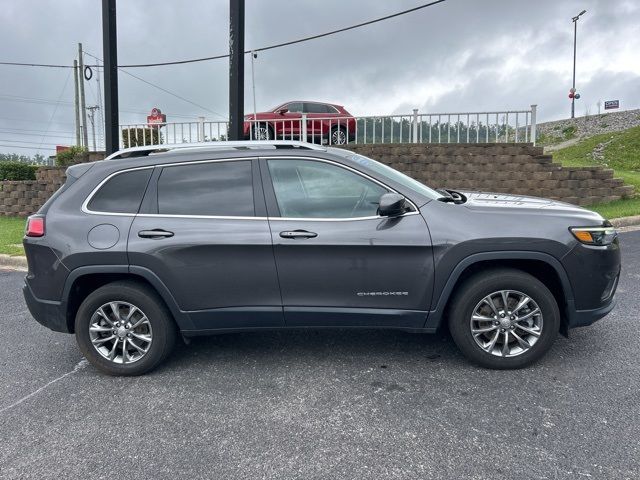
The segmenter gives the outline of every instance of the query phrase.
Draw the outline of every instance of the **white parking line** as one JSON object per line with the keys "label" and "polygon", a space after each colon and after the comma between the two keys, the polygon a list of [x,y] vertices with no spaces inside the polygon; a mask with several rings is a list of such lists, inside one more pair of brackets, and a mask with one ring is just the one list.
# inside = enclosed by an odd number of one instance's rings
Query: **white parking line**
{"label": "white parking line", "polygon": [[66,373],[52,380],[44,385],[33,392],[25,396],[12,404],[0,409],[0,414],[13,408],[19,405],[25,401],[29,399],[53,384],[65,378],[66,377],[75,373],[83,368],[88,365],[88,361],[85,358],[76,364],[72,371]]}

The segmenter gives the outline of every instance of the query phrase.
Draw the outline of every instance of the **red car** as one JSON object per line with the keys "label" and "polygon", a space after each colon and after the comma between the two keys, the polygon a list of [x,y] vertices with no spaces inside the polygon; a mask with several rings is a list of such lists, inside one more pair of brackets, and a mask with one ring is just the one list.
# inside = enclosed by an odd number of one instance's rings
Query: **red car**
{"label": "red car", "polygon": [[356,120],[342,105],[308,101],[294,101],[277,106],[269,111],[245,116],[244,129],[244,135],[246,139],[261,140],[288,139],[302,139],[305,127],[302,123],[302,115],[306,114],[306,140],[315,143],[325,143],[341,145],[356,140]]}

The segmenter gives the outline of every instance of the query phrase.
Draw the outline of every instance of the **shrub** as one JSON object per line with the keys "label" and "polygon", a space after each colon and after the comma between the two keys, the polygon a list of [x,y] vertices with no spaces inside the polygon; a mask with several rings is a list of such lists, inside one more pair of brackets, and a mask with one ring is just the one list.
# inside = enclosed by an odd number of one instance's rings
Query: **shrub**
{"label": "shrub", "polygon": [[0,180],[35,180],[35,173],[38,167],[38,166],[31,165],[21,162],[0,162]]}
{"label": "shrub", "polygon": [[73,146],[68,149],[61,152],[56,155],[56,166],[68,166],[80,163],[86,162],[88,160],[88,156],[87,149],[83,147]]}
{"label": "shrub", "polygon": [[157,128],[138,127],[138,128],[133,127],[122,130],[123,146],[125,148],[149,145],[158,145],[162,143],[162,136]]}

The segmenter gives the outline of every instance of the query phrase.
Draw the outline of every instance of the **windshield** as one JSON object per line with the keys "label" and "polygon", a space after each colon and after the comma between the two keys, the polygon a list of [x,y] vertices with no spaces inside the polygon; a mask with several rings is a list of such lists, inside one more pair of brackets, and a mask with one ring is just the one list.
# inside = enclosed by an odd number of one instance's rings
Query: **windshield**
{"label": "windshield", "polygon": [[431,199],[437,199],[443,196],[433,189],[414,179],[382,163],[367,157],[344,150],[338,149],[333,149],[332,153],[335,153],[347,159],[351,160],[385,178],[398,183]]}

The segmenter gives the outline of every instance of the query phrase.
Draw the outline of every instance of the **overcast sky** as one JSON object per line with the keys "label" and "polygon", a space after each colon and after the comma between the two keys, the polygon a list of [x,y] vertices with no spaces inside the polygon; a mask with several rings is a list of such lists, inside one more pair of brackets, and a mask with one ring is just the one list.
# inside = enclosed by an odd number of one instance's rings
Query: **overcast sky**
{"label": "overcast sky", "polygon": [[[540,121],[568,117],[570,102],[567,96],[571,83],[573,32],[571,17],[586,9],[578,24],[577,88],[582,97],[576,104],[576,114],[597,113],[597,100],[620,99],[622,109],[640,108],[640,0],[449,0],[424,10],[337,35],[261,53],[256,61],[256,90],[258,111],[288,100],[309,99],[342,104],[354,115],[408,113],[415,107],[422,112],[437,112],[524,109],[533,103],[538,104]],[[228,53],[229,0],[119,0],[118,5],[118,51],[121,65],[193,58]],[[101,0],[0,0],[0,61],[71,64],[77,55],[77,42],[82,42],[86,52],[102,58]],[[71,144],[74,140],[73,79],[69,69],[0,66],[0,151],[33,154],[40,145],[42,154],[50,155],[56,144]],[[157,105],[168,115],[168,121],[186,121],[204,115],[209,121],[228,117],[228,59],[203,63],[127,70],[192,102],[184,101],[123,73],[119,75],[121,123],[145,122],[145,113]],[[246,49],[256,48],[343,27],[423,4],[427,0],[246,0]],[[245,112],[251,112],[250,56],[246,55]],[[87,105],[96,104],[96,78],[86,84]]]}

